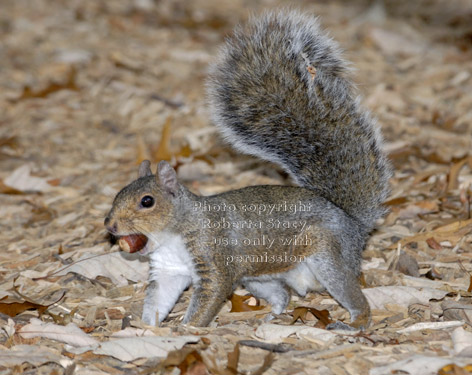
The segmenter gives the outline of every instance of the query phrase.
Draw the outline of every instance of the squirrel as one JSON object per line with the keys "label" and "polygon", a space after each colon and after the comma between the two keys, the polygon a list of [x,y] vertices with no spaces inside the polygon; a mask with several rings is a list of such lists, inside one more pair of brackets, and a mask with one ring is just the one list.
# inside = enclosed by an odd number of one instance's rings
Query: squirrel
{"label": "squirrel", "polygon": [[289,303],[292,291],[303,297],[310,291],[326,291],[350,313],[350,324],[339,321],[328,325],[328,329],[366,329],[370,323],[370,307],[359,285],[362,252],[377,220],[387,212],[383,204],[389,193],[390,164],[382,150],[382,137],[375,121],[362,106],[347,74],[349,70],[337,44],[321,30],[317,18],[291,9],[266,13],[235,29],[222,48],[216,62],[210,68],[207,88],[212,119],[223,136],[237,150],[277,164],[287,172],[298,186],[252,186],[211,196],[198,196],[179,183],[175,170],[165,161],[159,162],[156,174],[152,174],[149,160],[141,163],[137,179],[117,193],[104,225],[112,235],[122,239],[145,238],[146,245],[131,245],[131,250],[149,255],[150,264],[149,280],[141,320],[150,325],[159,324],[166,318],[185,289],[193,285],[193,293],[182,323],[207,327],[236,287],[241,285],[255,296],[266,300],[273,308],[267,319],[283,312]]}

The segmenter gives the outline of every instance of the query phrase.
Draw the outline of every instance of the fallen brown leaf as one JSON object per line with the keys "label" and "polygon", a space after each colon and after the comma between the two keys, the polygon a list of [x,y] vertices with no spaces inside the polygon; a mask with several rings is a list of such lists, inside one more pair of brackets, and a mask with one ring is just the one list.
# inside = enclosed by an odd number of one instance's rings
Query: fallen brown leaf
{"label": "fallen brown leaf", "polygon": [[402,239],[396,243],[392,244],[389,248],[394,249],[398,247],[398,245],[404,246],[410,243],[414,242],[425,241],[430,238],[434,236],[435,240],[440,242],[447,240],[451,242],[453,246],[472,230],[472,218],[467,220],[460,220],[437,228],[431,231],[417,234],[412,236],[408,237]]}
{"label": "fallen brown leaf", "polygon": [[202,359],[201,355],[195,350],[191,351],[193,352],[188,353],[178,367],[180,371],[180,374],[185,375],[204,375],[208,374],[208,370]]}
{"label": "fallen brown leaf", "polygon": [[234,374],[238,374],[238,369],[237,371],[240,356],[239,343],[237,343],[234,348],[233,352],[228,352],[227,359],[227,365],[226,369],[229,373]]}
{"label": "fallen brown leaf", "polygon": [[152,151],[153,159],[156,161],[165,160],[170,161],[174,157],[183,157],[185,158],[191,156],[192,151],[189,145],[184,145],[178,150],[173,150],[171,146],[171,129],[173,120],[171,116],[167,117],[167,118],[163,128],[160,141],[157,147]]}
{"label": "fallen brown leaf", "polygon": [[[235,346],[233,351],[228,353],[228,359],[225,374],[231,374],[238,375],[243,373],[238,372],[238,366],[240,359],[240,343],[238,342]],[[270,351],[264,358],[263,364],[256,370],[252,371],[251,370],[251,374],[257,375],[261,375],[270,367],[274,360],[274,354]]]}
{"label": "fallen brown leaf", "polygon": [[14,188],[4,184],[4,183],[0,178],[0,194],[4,194],[17,195],[26,194],[26,193]]}
{"label": "fallen brown leaf", "polygon": [[31,98],[45,98],[51,94],[64,89],[75,91],[79,91],[79,88],[76,84],[76,71],[74,67],[71,67],[68,73],[66,82],[62,83],[51,82],[48,86],[43,89],[37,91],[33,91],[29,86],[24,86],[22,94],[14,101],[18,101]]}
{"label": "fallen brown leaf", "polygon": [[14,317],[27,310],[36,309],[41,316],[50,305],[43,305],[27,301],[20,301],[7,296],[4,296],[0,301],[0,312],[9,316]]}
{"label": "fallen brown leaf", "polygon": [[438,375],[470,375],[472,372],[472,365],[466,365],[465,367],[461,367],[455,364],[450,364],[445,366],[438,371]]}
{"label": "fallen brown leaf", "polygon": [[431,237],[427,239],[426,240],[427,245],[433,249],[438,250],[442,250],[442,246],[433,238],[435,237]]}
{"label": "fallen brown leaf", "polygon": [[250,305],[245,301],[247,301],[251,298],[255,298],[251,295],[243,296],[237,294],[233,294],[230,299],[232,307],[231,308],[230,312],[236,312],[257,311],[262,309],[266,306],[261,306],[259,301],[260,300],[256,299],[256,305]]}
{"label": "fallen brown leaf", "polygon": [[328,310],[318,310],[311,307],[307,307],[301,306],[294,309],[292,313],[293,318],[290,324],[294,324],[299,319],[304,323],[307,318],[307,314],[310,313],[318,319],[318,323],[324,328],[329,324],[333,322],[330,318]]}

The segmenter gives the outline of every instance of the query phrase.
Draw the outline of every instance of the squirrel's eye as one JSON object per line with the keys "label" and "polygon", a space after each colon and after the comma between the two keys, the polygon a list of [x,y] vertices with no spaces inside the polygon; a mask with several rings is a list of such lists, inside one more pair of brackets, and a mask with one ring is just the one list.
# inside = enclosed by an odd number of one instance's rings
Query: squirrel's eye
{"label": "squirrel's eye", "polygon": [[149,208],[153,206],[154,204],[154,198],[152,196],[146,195],[141,200],[141,206],[145,208]]}

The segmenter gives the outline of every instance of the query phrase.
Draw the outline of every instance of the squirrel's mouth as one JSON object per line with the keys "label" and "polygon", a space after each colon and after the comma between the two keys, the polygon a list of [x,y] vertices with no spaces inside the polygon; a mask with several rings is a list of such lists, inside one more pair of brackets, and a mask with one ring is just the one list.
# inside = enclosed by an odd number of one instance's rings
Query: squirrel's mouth
{"label": "squirrel's mouth", "polygon": [[129,234],[131,235],[120,236],[118,242],[119,245],[121,249],[122,250],[126,252],[133,253],[141,250],[146,246],[148,239],[144,234]]}

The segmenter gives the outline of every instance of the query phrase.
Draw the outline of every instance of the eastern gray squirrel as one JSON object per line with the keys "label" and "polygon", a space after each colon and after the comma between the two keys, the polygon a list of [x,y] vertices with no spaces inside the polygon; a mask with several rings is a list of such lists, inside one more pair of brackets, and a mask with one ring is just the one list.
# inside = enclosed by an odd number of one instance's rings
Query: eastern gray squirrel
{"label": "eastern gray squirrel", "polygon": [[105,220],[107,231],[120,238],[122,249],[148,254],[150,261],[149,285],[145,299],[142,320],[151,325],[163,322],[184,290],[192,284],[193,294],[183,322],[198,326],[208,325],[237,286],[242,285],[254,295],[270,303],[274,314],[281,314],[289,303],[291,290],[304,297],[308,291],[326,290],[350,313],[351,323],[334,322],[328,328],[366,328],[370,321],[370,308],[359,284],[361,254],[374,224],[386,211],[382,205],[389,192],[390,165],[382,151],[380,131],[367,111],[361,109],[352,84],[346,76],[347,66],[336,43],[321,31],[315,17],[287,10],[266,14],[237,29],[227,41],[209,74],[208,93],[213,120],[227,141],[240,151],[279,164],[300,187],[282,186],[253,186],[212,196],[197,196],[178,182],[175,171],[167,162],[161,161],[154,176],[147,160],[141,164],[137,179],[118,193]]}

